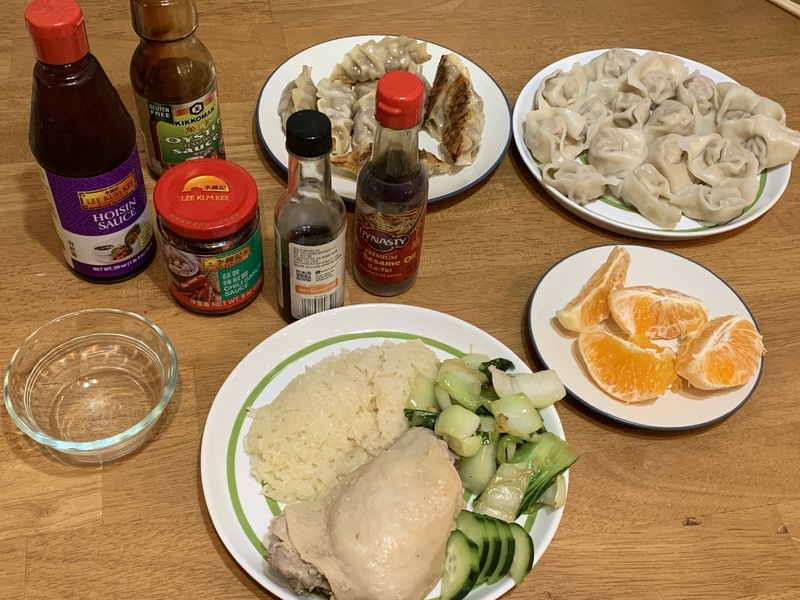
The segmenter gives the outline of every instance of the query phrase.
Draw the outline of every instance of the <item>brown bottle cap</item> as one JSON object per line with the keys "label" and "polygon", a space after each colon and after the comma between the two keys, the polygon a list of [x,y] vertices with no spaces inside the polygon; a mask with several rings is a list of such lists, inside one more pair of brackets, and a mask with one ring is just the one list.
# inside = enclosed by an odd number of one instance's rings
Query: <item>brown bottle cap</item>
{"label": "brown bottle cap", "polygon": [[34,55],[37,61],[52,65],[60,65],[69,64],[81,59],[90,52],[81,7],[73,0],[34,0],[25,9],[25,21],[33,46]]}
{"label": "brown bottle cap", "polygon": [[196,29],[198,20],[194,0],[130,0],[133,28],[140,37],[154,41],[171,41],[181,39],[188,36]]}

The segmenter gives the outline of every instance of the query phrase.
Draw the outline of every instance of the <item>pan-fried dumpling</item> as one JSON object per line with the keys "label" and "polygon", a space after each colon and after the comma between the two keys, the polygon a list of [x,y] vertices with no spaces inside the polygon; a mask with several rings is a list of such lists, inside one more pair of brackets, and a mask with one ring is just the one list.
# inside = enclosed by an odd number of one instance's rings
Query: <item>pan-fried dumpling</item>
{"label": "pan-fried dumpling", "polygon": [[431,56],[427,51],[427,43],[403,36],[387,36],[378,41],[371,40],[353,47],[334,68],[329,79],[333,81],[342,81],[352,84],[358,82],[375,81],[388,72],[398,70],[404,70],[420,73],[420,65],[429,60]]}
{"label": "pan-fried dumpling", "polygon": [[280,98],[278,108],[278,113],[280,116],[282,129],[285,133],[286,122],[291,114],[300,110],[313,110],[317,108],[317,88],[311,77],[311,66],[304,65],[300,74],[298,77],[285,86]]}
{"label": "pan-fried dumpling", "polygon": [[618,48],[613,48],[590,60],[584,68],[588,80],[593,81],[603,77],[622,78],[639,59],[639,55],[629,50]]}
{"label": "pan-fried dumpling", "polygon": [[482,99],[475,90],[467,68],[456,54],[446,54],[441,57],[432,89],[429,96],[423,121],[423,125],[432,136],[441,141],[440,148],[445,158],[455,166],[465,166],[473,163],[481,146],[483,129],[485,122]]}
{"label": "pan-fried dumpling", "polygon": [[331,122],[333,142],[332,154],[344,154],[349,150],[353,125],[353,107],[356,101],[356,93],[349,84],[341,81],[333,81],[326,78],[319,81],[317,89],[317,109],[327,115]]}
{"label": "pan-fried dumpling", "polygon": [[618,185],[612,187],[612,191],[621,199],[633,207],[646,218],[661,227],[668,228],[674,227],[680,220],[682,215],[681,210],[664,199],[669,195],[670,190],[668,182],[653,165],[645,163],[638,166],[628,173]]}
{"label": "pan-fried dumpling", "polygon": [[647,162],[653,165],[667,181],[671,192],[678,193],[693,183],[692,178],[687,165],[686,152],[680,147],[679,140],[681,136],[674,134],[669,134],[654,140],[648,146],[648,153]]}
{"label": "pan-fried dumpling", "polygon": [[765,115],[785,124],[786,115],[782,106],[773,100],[762,97],[749,88],[742,85],[730,82],[717,83],[717,89],[719,93],[719,107],[716,117],[717,124],[727,120],[743,118],[758,114]]}
{"label": "pan-fried dumpling", "polygon": [[685,136],[694,134],[696,122],[695,117],[687,106],[675,100],[666,100],[651,113],[650,117],[643,127],[647,142],[650,143],[657,138],[672,133]]}
{"label": "pan-fried dumpling", "polygon": [[723,138],[717,134],[710,134],[706,136],[692,136],[679,138],[678,144],[687,154],[687,163],[690,173],[699,180],[713,186],[721,185],[729,179],[744,179],[755,178],[759,171],[756,157],[742,146],[732,141]]}
{"label": "pan-fried dumpling", "polygon": [[739,216],[745,207],[753,201],[743,197],[743,188],[736,185],[728,184],[715,187],[701,184],[693,184],[679,194],[671,196],[669,200],[671,204],[678,208],[688,217],[699,220],[718,224],[727,222]]}
{"label": "pan-fried dumpling", "polygon": [[560,108],[578,107],[585,101],[587,84],[583,68],[579,63],[575,63],[570,71],[565,73],[560,68],[544,77],[535,95],[533,108],[536,109],[549,107]]}
{"label": "pan-fried dumpling", "polygon": [[587,156],[587,161],[603,175],[613,175],[621,178],[645,161],[647,157],[647,148],[643,131],[639,129],[626,129],[614,127],[610,127],[601,130],[595,135],[589,144]]}
{"label": "pan-fried dumpling", "polygon": [[610,108],[613,114],[614,126],[624,128],[637,127],[641,128],[648,119],[650,115],[651,100],[638,90],[633,91],[620,91],[612,97],[610,104]]}
{"label": "pan-fried dumpling", "polygon": [[759,171],[791,162],[797,155],[800,148],[800,132],[795,131],[764,115],[756,114],[751,117],[735,120],[725,120],[718,125],[718,133],[724,138],[736,142],[755,155],[758,161]]}
{"label": "pan-fried dumpling", "polygon": [[578,204],[583,205],[592,200],[598,198],[606,193],[607,185],[619,183],[617,177],[601,175],[593,166],[574,161],[567,161],[562,164],[548,164],[543,166],[542,171],[543,181],[548,184]]}
{"label": "pan-fried dumpling", "polygon": [[581,137],[587,145],[597,132],[605,128],[613,126],[613,114],[610,109],[600,102],[587,101],[580,109],[579,114],[585,118],[585,127]]}
{"label": "pan-fried dumpling", "polygon": [[647,94],[653,104],[660,104],[665,100],[675,98],[678,83],[688,75],[688,70],[682,60],[674,56],[653,52],[649,52],[640,58],[638,62],[632,66],[627,73],[627,80],[629,84]]}
{"label": "pan-fried dumpling", "polygon": [[353,106],[353,122],[352,149],[358,152],[365,152],[372,144],[377,126],[377,121],[375,116],[376,94],[377,82],[368,82],[356,84],[355,89],[357,99]]}
{"label": "pan-fried dumpling", "polygon": [[536,160],[542,163],[553,163],[560,164],[567,160],[573,160],[583,151],[584,147],[582,137],[585,127],[585,119],[578,113],[569,109],[561,108],[545,108],[531,111],[526,116],[524,142]]}

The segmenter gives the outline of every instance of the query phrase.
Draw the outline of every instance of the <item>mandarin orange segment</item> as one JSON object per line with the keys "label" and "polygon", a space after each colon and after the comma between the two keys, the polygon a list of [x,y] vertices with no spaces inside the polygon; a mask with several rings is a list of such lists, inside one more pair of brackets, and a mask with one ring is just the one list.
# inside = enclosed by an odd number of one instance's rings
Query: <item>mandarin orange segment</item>
{"label": "mandarin orange segment", "polygon": [[685,379],[694,387],[705,390],[714,390],[743,385],[755,375],[759,368],[764,349],[762,337],[751,322],[739,316],[731,315],[716,318],[709,321],[699,329],[689,335],[679,347],[676,356],[676,369],[679,375]]}
{"label": "mandarin orange segment", "polygon": [[589,326],[597,325],[609,316],[608,296],[610,292],[624,286],[628,268],[630,264],[630,254],[622,247],[615,247],[604,264],[593,274],[577,295],[562,309],[556,312],[556,317],[563,327],[572,331],[579,332]]}
{"label": "mandarin orange segment", "polygon": [[578,340],[579,350],[590,375],[601,389],[613,397],[626,403],[635,403],[657,398],[663,394],[671,387],[681,385],[675,370],[673,351],[667,348],[653,349],[643,348],[630,341],[618,337],[608,332],[598,325],[581,330]]}
{"label": "mandarin orange segment", "polygon": [[674,290],[649,286],[635,286],[613,290],[609,295],[609,307],[613,319],[625,333],[638,339],[644,336],[649,339],[671,339],[682,337],[688,333],[697,329],[707,321],[707,310],[701,301],[693,297]]}

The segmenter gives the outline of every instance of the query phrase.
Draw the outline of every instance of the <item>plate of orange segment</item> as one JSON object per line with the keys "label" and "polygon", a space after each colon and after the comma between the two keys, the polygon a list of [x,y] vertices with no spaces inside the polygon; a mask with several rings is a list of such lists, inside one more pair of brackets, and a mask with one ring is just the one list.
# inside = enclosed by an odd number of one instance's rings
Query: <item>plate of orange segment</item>
{"label": "plate of orange segment", "polygon": [[546,368],[556,370],[571,396],[592,409],[616,421],[643,428],[673,430],[692,428],[711,424],[732,414],[750,398],[758,383],[763,365],[764,344],[752,315],[737,293],[715,274],[699,264],[674,253],[638,245],[597,246],[568,256],[556,264],[542,277],[531,298],[528,317],[533,347]]}

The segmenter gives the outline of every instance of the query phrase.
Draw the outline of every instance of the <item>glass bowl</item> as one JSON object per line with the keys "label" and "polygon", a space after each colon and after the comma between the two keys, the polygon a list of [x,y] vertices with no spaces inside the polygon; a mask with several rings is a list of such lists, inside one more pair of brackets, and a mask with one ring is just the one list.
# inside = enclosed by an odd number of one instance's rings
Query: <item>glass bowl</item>
{"label": "glass bowl", "polygon": [[170,341],[159,327],[139,315],[117,309],[91,309],[71,313],[57,318],[36,330],[16,350],[5,372],[4,399],[9,414],[16,425],[32,439],[79,462],[103,462],[118,458],[134,450],[146,440],[174,392],[178,375],[176,354]]}

